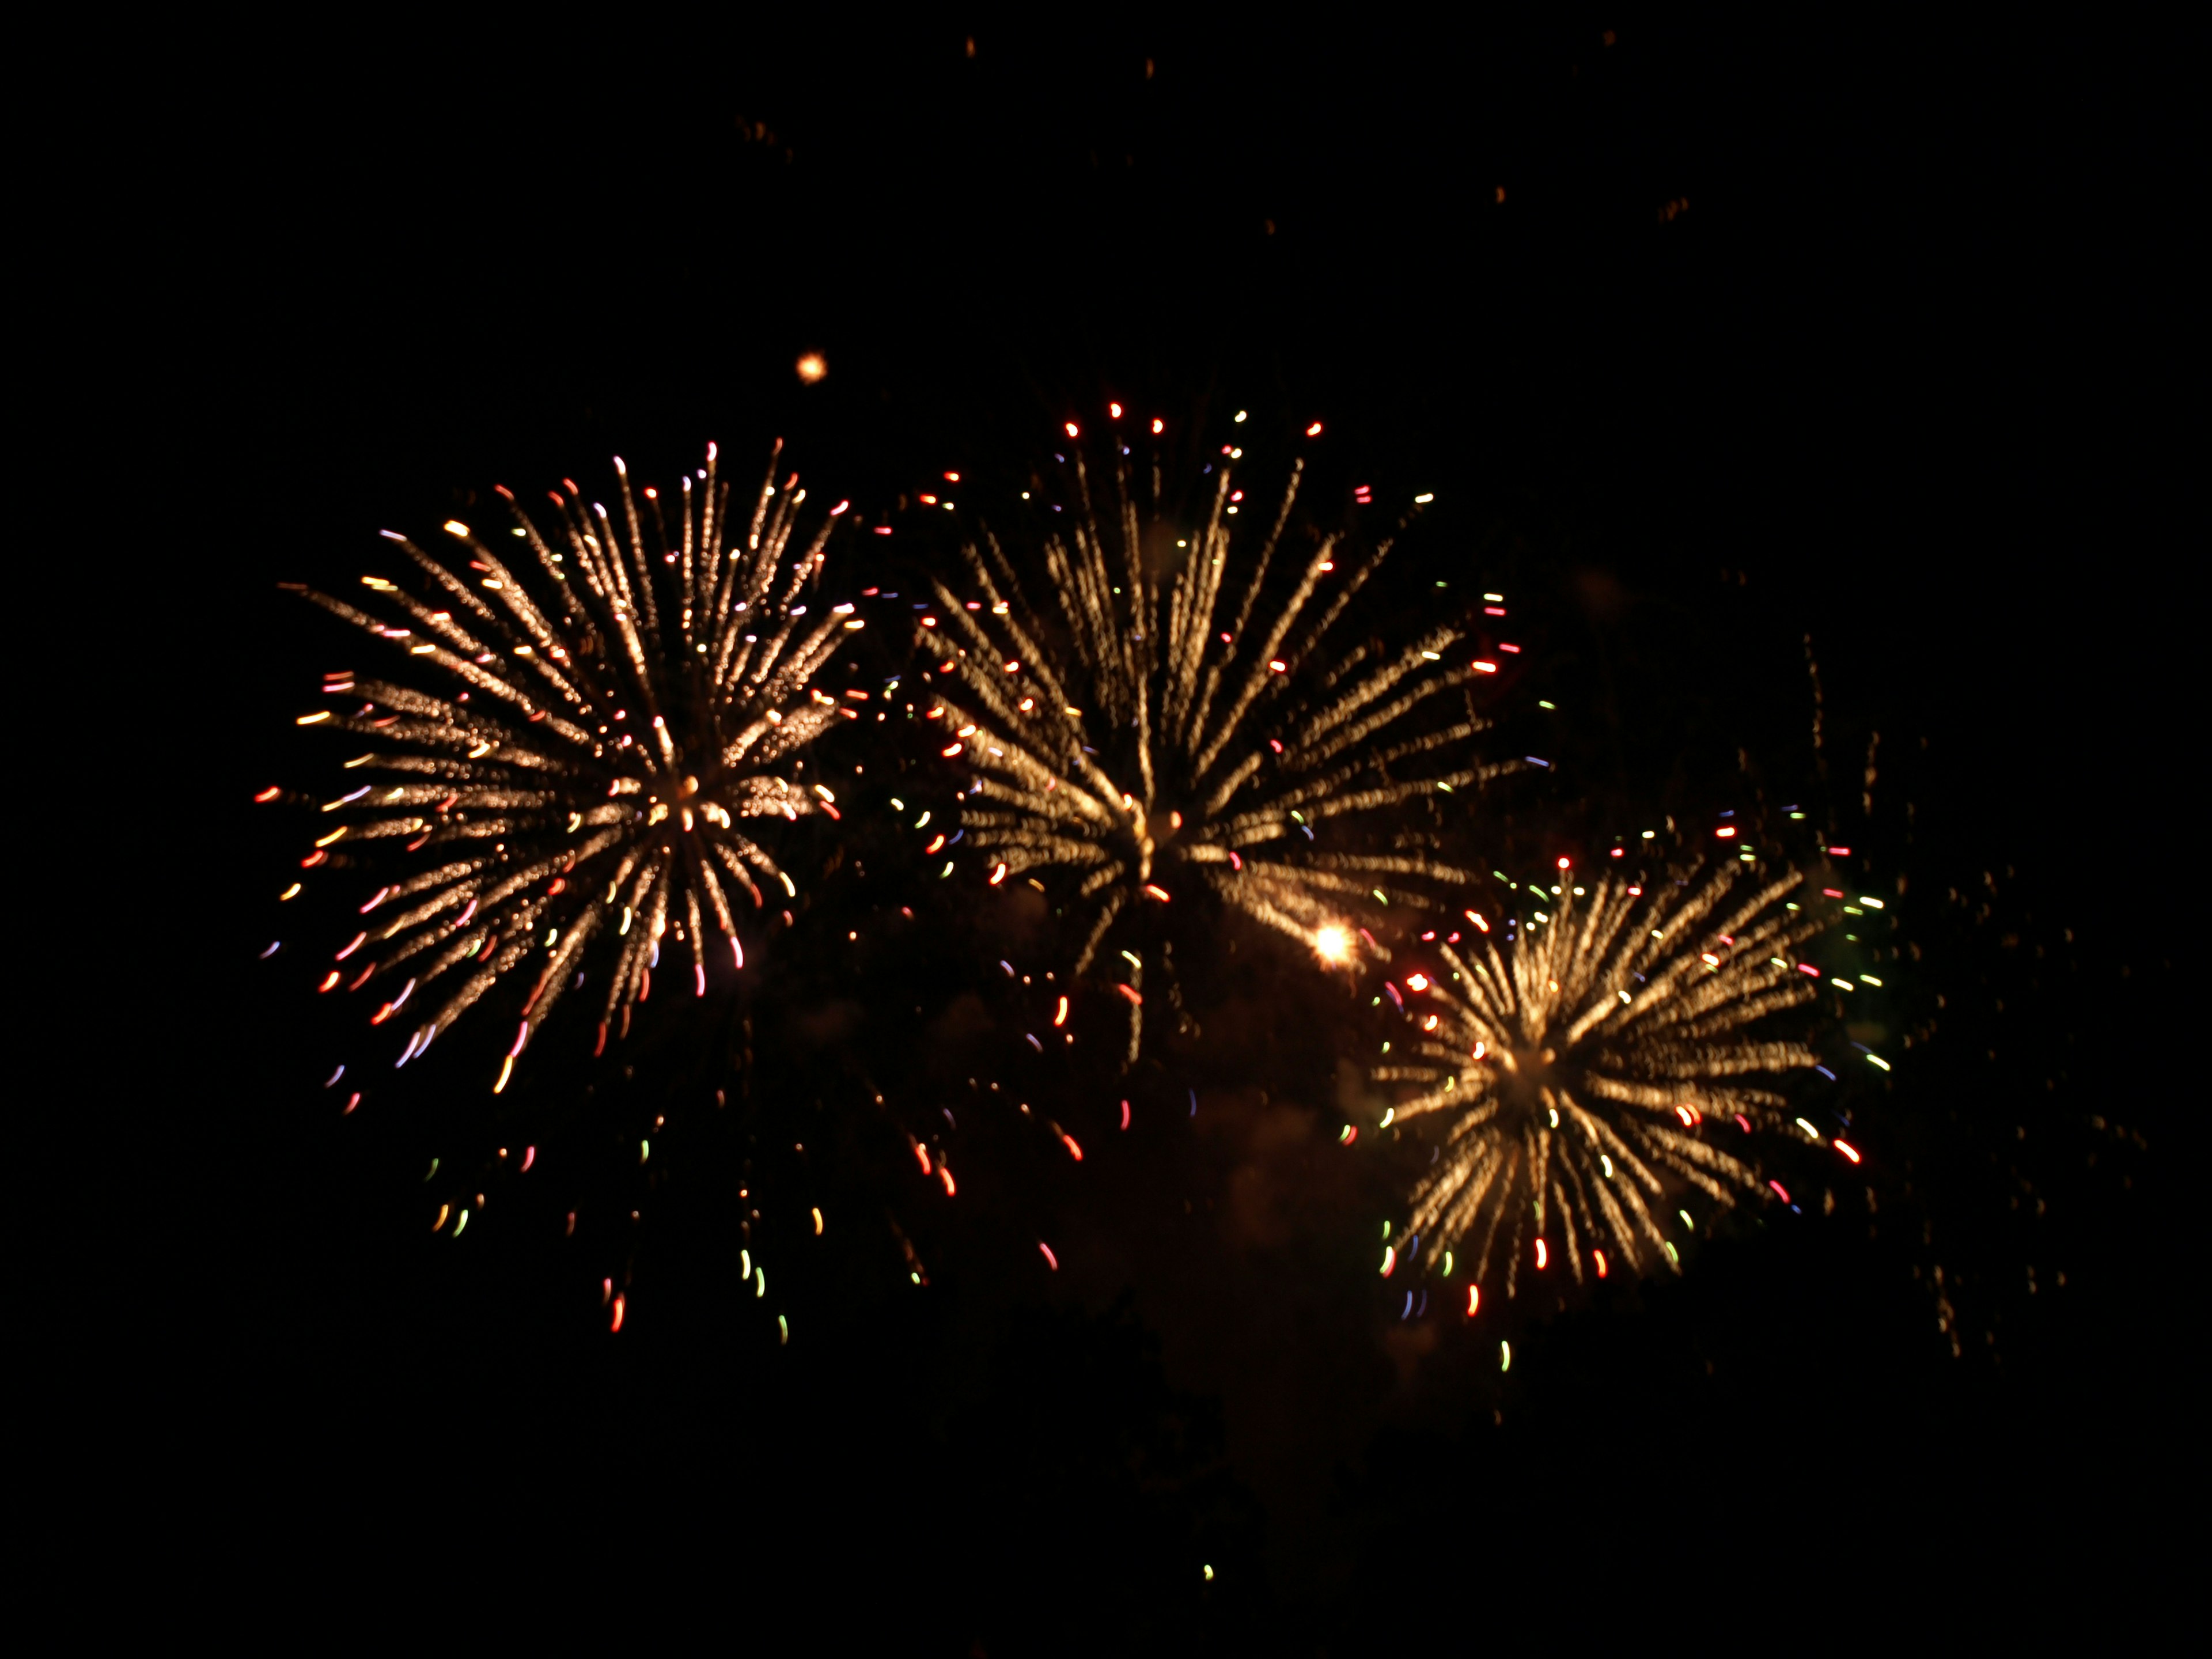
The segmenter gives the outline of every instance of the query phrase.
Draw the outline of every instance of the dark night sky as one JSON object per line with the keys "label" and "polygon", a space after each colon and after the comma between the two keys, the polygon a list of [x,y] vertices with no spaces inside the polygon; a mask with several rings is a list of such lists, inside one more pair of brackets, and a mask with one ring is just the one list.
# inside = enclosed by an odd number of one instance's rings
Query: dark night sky
{"label": "dark night sky", "polygon": [[[1929,38],[1827,23],[1707,33],[1595,15],[1529,29],[933,24],[781,33],[626,21],[562,40],[463,29],[371,39],[178,38],[104,94],[149,112],[83,134],[84,362],[102,362],[96,421],[185,465],[158,497],[139,659],[202,718],[161,785],[197,826],[137,866],[185,940],[125,1118],[150,1111],[124,1193],[150,1240],[88,1301],[119,1356],[88,1371],[123,1405],[149,1516],[218,1516],[237,1551],[322,1583],[301,1536],[442,1594],[513,1555],[579,1563],[578,1611],[700,1588],[743,1628],[837,1607],[898,1618],[925,1651],[1011,1653],[1189,1644],[1351,1653],[1462,1612],[1545,1629],[1570,1591],[1665,1632],[1753,1601],[1805,1629],[1961,1599],[2032,1615],[2073,1600],[2042,1569],[2093,1557],[2107,1583],[2148,1583],[2136,1545],[2166,1465],[2164,1175],[2178,1144],[2160,1033],[2180,1030],[2172,912],[2142,893],[2175,866],[2182,556],[2203,528],[2181,504],[2181,105],[2157,39],[2029,37],[1995,25]],[[289,726],[326,647],[273,585],[356,569],[377,528],[434,524],[495,480],[532,488],[623,453],[647,474],[681,467],[710,436],[742,463],[776,434],[822,487],[879,507],[945,467],[1009,468],[1109,397],[1196,420],[1232,406],[1327,422],[1347,466],[1387,491],[1437,490],[1434,534],[1401,574],[1463,570],[1526,595],[1552,654],[1526,690],[1576,708],[1559,791],[1512,796],[1521,822],[1596,832],[1654,803],[1703,811],[1738,783],[1736,747],[1810,777],[1802,635],[1813,635],[1838,768],[1882,732],[1881,877],[1911,878],[1900,921],[1947,1014],[1895,1112],[1917,1118],[1918,1241],[1829,1225],[1745,1230],[1683,1283],[1532,1326],[1510,1389],[1449,1344],[1414,1357],[1358,1273],[1374,1196],[1303,1147],[1332,1099],[1263,1106],[1212,1076],[1205,1124],[1036,1200],[1085,1259],[1050,1286],[992,1266],[990,1224],[945,1237],[932,1305],[890,1296],[859,1257],[810,1288],[822,1340],[767,1351],[684,1244],[720,1237],[696,1193],[640,1273],[668,1311],[608,1344],[588,1269],[541,1243],[432,1253],[409,1192],[441,1096],[340,1133],[313,1086],[331,1040],[305,998],[252,963],[290,841],[242,805],[278,769],[313,763]],[[1978,1343],[1953,1360],[1914,1272],[1948,1259]],[[2048,1232],[2022,1233],[2008,1177],[2054,1195]],[[2075,1288],[2024,1297],[2023,1255]],[[869,1063],[921,1096],[920,1071],[885,1048]],[[803,389],[790,364],[812,348],[832,372]]]}

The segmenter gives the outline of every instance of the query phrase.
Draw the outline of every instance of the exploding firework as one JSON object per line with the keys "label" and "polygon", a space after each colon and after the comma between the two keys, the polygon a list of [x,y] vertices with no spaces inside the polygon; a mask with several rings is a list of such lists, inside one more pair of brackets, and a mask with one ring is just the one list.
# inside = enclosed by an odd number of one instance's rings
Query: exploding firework
{"label": "exploding firework", "polygon": [[1394,1120],[1446,1114],[1450,1122],[1437,1162],[1415,1190],[1409,1230],[1438,1252],[1467,1243],[1476,1285],[1502,1253],[1511,1295],[1523,1254],[1540,1270],[1562,1249],[1571,1274],[1607,1274],[1607,1255],[1633,1271],[1678,1257],[1663,1218],[1672,1194],[1692,1187],[1723,1206],[1761,1187],[1755,1170],[1713,1140],[1787,1124],[1784,1097],[1757,1080],[1817,1063],[1804,1043],[1753,1035],[1761,1020],[1812,1000],[1818,985],[1795,954],[1820,924],[1779,903],[1799,883],[1795,874],[1740,890],[1737,871],[1726,869],[1650,894],[1608,877],[1595,880],[1583,897],[1563,879],[1555,907],[1501,951],[1486,920],[1469,911],[1475,933],[1462,951],[1440,944],[1442,975],[1407,974],[1417,1060],[1376,1069],[1376,1079],[1419,1084],[1420,1093],[1394,1109]]}
{"label": "exploding firework", "polygon": [[[1083,933],[1073,970],[1084,975],[1120,915],[1209,890],[1225,904],[1337,961],[1351,955],[1349,916],[1384,905],[1427,901],[1419,884],[1469,879],[1432,856],[1425,834],[1370,816],[1413,800],[1478,785],[1502,767],[1448,762],[1446,754],[1485,728],[1471,702],[1443,720],[1425,719],[1431,698],[1465,685],[1469,668],[1446,660],[1461,632],[1448,622],[1395,652],[1370,642],[1334,647],[1330,632],[1391,548],[1386,538],[1340,571],[1340,536],[1320,535],[1279,602],[1267,597],[1267,578],[1286,538],[1304,465],[1297,462],[1263,532],[1239,533],[1255,520],[1235,476],[1239,449],[1224,451],[1205,512],[1187,523],[1163,507],[1157,462],[1141,503],[1118,443],[1103,524],[1081,450],[1070,451],[1066,501],[1032,501],[1022,517],[1049,590],[1042,608],[1025,599],[1015,562],[989,530],[962,548],[978,597],[964,600],[938,582],[942,614],[919,618],[941,690],[927,715],[944,722],[941,752],[975,769],[962,823],[994,883],[1036,872],[1062,878]],[[1121,988],[1130,1006],[1134,1055],[1142,993],[1135,982]]]}
{"label": "exploding firework", "polygon": [[[507,492],[515,564],[461,522],[447,521],[444,557],[384,532],[417,568],[410,582],[364,575],[373,611],[305,588],[308,598],[446,683],[437,692],[346,672],[326,676],[324,691],[354,706],[304,715],[300,724],[360,734],[373,746],[343,763],[359,783],[321,808],[335,820],[303,866],[365,863],[387,878],[359,908],[364,922],[320,980],[321,991],[380,981],[387,992],[370,1024],[391,1022],[441,990],[436,1011],[415,1019],[398,1060],[404,1066],[504,980],[529,986],[514,1002],[519,1027],[495,1090],[565,994],[586,984],[587,958],[605,960],[597,1052],[650,992],[665,947],[684,946],[690,989],[703,996],[711,959],[744,966],[732,896],[762,908],[763,880],[796,895],[791,878],[740,823],[837,811],[827,787],[804,787],[779,770],[843,714],[837,700],[809,684],[859,622],[848,604],[813,616],[798,599],[818,578],[838,504],[789,563],[805,499],[795,476],[775,486],[779,445],[758,494],[732,504],[713,448],[672,502],[652,487],[635,492],[617,459],[619,520],[565,481],[545,529]],[[358,854],[395,843],[401,857],[365,860]]]}

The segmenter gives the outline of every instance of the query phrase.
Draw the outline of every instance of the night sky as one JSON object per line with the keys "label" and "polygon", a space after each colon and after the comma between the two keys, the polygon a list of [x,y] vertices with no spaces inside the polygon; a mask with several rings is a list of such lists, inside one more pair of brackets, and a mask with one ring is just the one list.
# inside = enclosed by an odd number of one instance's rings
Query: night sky
{"label": "night sky", "polygon": [[[2203,528],[2183,493],[2181,104],[2158,39],[2030,37],[2000,21],[1935,37],[1813,23],[1709,33],[1596,14],[1526,30],[1314,21],[690,25],[178,40],[133,59],[152,116],[112,147],[77,219],[102,258],[85,338],[121,343],[98,422],[175,467],[119,541],[137,676],[192,719],[126,726],[104,764],[153,772],[175,831],[144,836],[99,904],[140,886],[161,919],[159,1006],[125,1046],[97,1207],[139,1243],[88,1297],[87,1375],[128,1423],[131,1534],[197,1583],[448,1628],[430,1609],[506,1597],[672,1635],[703,1606],[741,1642],[881,1624],[915,1652],[1371,1651],[1412,1633],[1559,1632],[1618,1620],[1662,1640],[2142,1614],[2157,1579],[2156,1510],[2176,1472],[2177,1294],[2186,871],[2181,563]],[[480,1063],[463,1039],[342,1121],[321,1080],[360,1037],[273,936],[320,951],[348,910],[278,915],[304,822],[250,805],[271,781],[313,789],[335,760],[292,725],[349,640],[276,586],[383,568],[374,533],[482,513],[491,486],[674,477],[712,438],[743,478],[778,435],[809,482],[879,518],[950,468],[997,489],[1114,399],[1194,432],[1326,424],[1316,479],[1438,501],[1383,578],[1382,623],[1418,622],[1440,582],[1510,592],[1530,649],[1496,699],[1499,748],[1558,762],[1488,792],[1486,849],[1522,867],[1673,816],[1808,799],[1910,945],[1879,1018],[1911,1045],[1886,1086],[1855,1085],[1876,1171],[1819,1203],[1741,1213],[1677,1281],[1626,1283],[1489,1330],[1406,1320],[1373,1273],[1393,1165],[1334,1142],[1371,1012],[1255,938],[1222,939],[1188,992],[1203,1033],[1116,1077],[1024,1065],[997,958],[1053,959],[1049,918],[961,902],[878,811],[803,836],[812,903],[727,998],[598,1064],[548,1051],[523,1100],[552,1130],[544,1177],[458,1244],[428,1231],[421,1169],[487,1123]],[[1094,1152],[1081,1170],[978,1128],[955,1206],[926,1201],[899,1133],[997,1082],[1052,1107]],[[836,1223],[780,1289],[789,1347],[735,1277],[733,1185],[747,1156],[763,1193]],[[820,761],[866,791],[932,787],[926,749],[857,731]],[[825,591],[900,586],[950,551],[916,534],[842,552]],[[628,1125],[670,1116],[665,1172],[613,1171]],[[888,626],[856,654],[856,684],[902,665]],[[626,1273],[631,1322],[609,1335],[599,1281]]]}

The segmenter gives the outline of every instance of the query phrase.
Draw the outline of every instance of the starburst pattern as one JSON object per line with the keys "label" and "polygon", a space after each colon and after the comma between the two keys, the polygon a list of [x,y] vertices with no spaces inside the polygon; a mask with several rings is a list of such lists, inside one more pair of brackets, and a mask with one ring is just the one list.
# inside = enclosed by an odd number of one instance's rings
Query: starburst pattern
{"label": "starburst pattern", "polygon": [[528,984],[512,1008],[520,1027],[495,1088],[566,992],[582,987],[595,944],[605,966],[597,1048],[649,994],[668,933],[686,949],[690,988],[703,996],[714,954],[744,965],[732,896],[761,908],[763,879],[796,892],[789,877],[740,823],[836,811],[830,790],[784,775],[806,746],[840,717],[838,701],[809,684],[859,622],[848,604],[814,615],[799,599],[817,580],[841,502],[803,544],[794,544],[805,496],[795,476],[775,486],[779,445],[760,491],[732,503],[713,447],[673,500],[633,488],[619,458],[616,514],[565,482],[545,528],[508,493],[514,564],[462,522],[448,521],[443,556],[385,532],[416,568],[408,582],[365,575],[370,609],[304,588],[308,599],[399,653],[412,680],[434,672],[446,684],[437,691],[345,672],[326,677],[325,692],[353,706],[303,716],[303,724],[365,736],[372,747],[343,763],[358,784],[322,806],[334,822],[304,865],[363,864],[386,878],[359,908],[364,920],[319,988],[386,987],[373,1024],[392,1020],[439,990],[443,1000],[412,1024],[399,1063],[418,1054],[503,980]]}
{"label": "starburst pattern", "polygon": [[1418,1084],[1420,1092],[1393,1108],[1396,1121],[1440,1115],[1450,1120],[1437,1163],[1414,1191],[1410,1228],[1438,1251],[1468,1242],[1476,1284],[1502,1255],[1510,1295],[1524,1255],[1540,1269],[1561,1251],[1578,1283],[1587,1267],[1603,1277],[1614,1261],[1640,1272],[1659,1259],[1678,1260],[1662,1220],[1674,1194],[1692,1188],[1723,1206],[1760,1187],[1753,1166],[1718,1143],[1786,1123],[1784,1097],[1762,1079],[1816,1063],[1803,1042],[1755,1034],[1761,1022],[1812,1000],[1816,990],[1794,955],[1819,924],[1778,904],[1799,882],[1791,873],[1745,891],[1732,868],[1644,895],[1614,878],[1598,878],[1581,898],[1563,881],[1555,912],[1502,950],[1485,931],[1462,951],[1440,945],[1441,975],[1408,975],[1416,1059],[1377,1068],[1376,1079]]}
{"label": "starburst pattern", "polygon": [[1103,523],[1080,449],[1069,457],[1067,501],[1033,503],[1024,521],[1036,532],[1021,562],[1046,576],[1045,605],[1026,599],[1016,561],[988,528],[962,548],[975,599],[935,586],[942,612],[921,619],[921,647],[935,656],[945,757],[964,757],[978,774],[962,822],[996,880],[1036,872],[1065,878],[1084,931],[1074,971],[1085,973],[1116,919],[1134,905],[1169,903],[1208,889],[1224,904],[1308,945],[1349,915],[1430,897],[1425,884],[1469,879],[1434,856],[1425,833],[1364,816],[1479,784],[1504,768],[1446,758],[1486,726],[1472,706],[1427,720],[1429,700],[1464,686],[1469,665],[1447,660],[1461,630],[1446,622],[1400,649],[1333,643],[1330,631],[1391,549],[1387,538],[1340,571],[1340,536],[1320,535],[1279,599],[1267,587],[1292,519],[1304,462],[1297,463],[1263,533],[1238,533],[1254,521],[1230,461],[1219,465],[1204,514],[1187,524],[1161,506],[1158,467],[1140,504],[1125,458],[1115,456]]}

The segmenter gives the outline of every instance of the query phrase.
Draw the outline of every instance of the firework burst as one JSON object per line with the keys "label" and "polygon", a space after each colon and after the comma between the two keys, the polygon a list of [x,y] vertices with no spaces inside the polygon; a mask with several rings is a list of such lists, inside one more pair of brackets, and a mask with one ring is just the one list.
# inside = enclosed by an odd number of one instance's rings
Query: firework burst
{"label": "firework burst", "polygon": [[1417,1084],[1420,1092],[1394,1109],[1395,1120],[1445,1114],[1450,1123],[1437,1163],[1415,1189],[1409,1229],[1441,1251],[1467,1242],[1477,1285],[1502,1253],[1510,1296],[1524,1253],[1540,1270],[1563,1248],[1570,1273],[1608,1273],[1607,1254],[1634,1272],[1677,1255],[1662,1224],[1669,1193],[1692,1187],[1723,1206],[1760,1187],[1755,1170],[1708,1136],[1745,1134],[1788,1122],[1784,1097],[1756,1079],[1817,1063],[1803,1043],[1753,1036],[1763,1018],[1811,1001],[1817,988],[1795,956],[1819,924],[1778,904],[1799,882],[1794,873],[1745,890],[1729,868],[1652,892],[1601,878],[1580,899],[1564,879],[1555,913],[1501,951],[1484,924],[1463,953],[1441,945],[1442,975],[1407,975],[1418,1030],[1413,1061],[1377,1068],[1376,1079]]}
{"label": "firework burst", "polygon": [[[1183,524],[1162,507],[1158,463],[1141,504],[1123,451],[1116,454],[1103,516],[1080,449],[1070,455],[1068,500],[1033,503],[1034,559],[1049,584],[1044,607],[1025,599],[1015,562],[988,529],[961,550],[978,597],[967,601],[936,583],[942,614],[921,618],[919,641],[934,658],[942,752],[975,769],[963,823],[994,880],[1049,872],[1068,883],[1083,933],[1074,972],[1085,974],[1115,922],[1133,907],[1170,903],[1206,889],[1228,906],[1325,953],[1354,937],[1345,919],[1389,903],[1426,902],[1419,883],[1469,879],[1431,855],[1426,836],[1401,828],[1382,847],[1342,834],[1340,821],[1479,784],[1502,767],[1446,763],[1444,754],[1485,728],[1471,704],[1445,720],[1423,720],[1430,699],[1464,685],[1468,665],[1446,662],[1461,631],[1447,623],[1395,653],[1371,642],[1333,648],[1330,631],[1391,548],[1386,539],[1340,571],[1340,537],[1321,536],[1279,605],[1265,594],[1298,494],[1300,461],[1261,533],[1225,457],[1202,518]],[[1123,986],[1135,1016],[1142,993]]]}
{"label": "firework burst", "polygon": [[[500,489],[512,512],[513,564],[463,523],[448,521],[442,556],[385,532],[416,568],[408,582],[365,575],[370,609],[303,588],[311,600],[390,647],[417,679],[431,670],[446,684],[435,692],[349,672],[326,676],[324,691],[354,706],[304,716],[301,724],[359,734],[372,746],[344,763],[354,786],[321,808],[332,820],[304,866],[380,861],[390,878],[359,907],[362,920],[319,988],[380,982],[387,992],[371,1024],[415,1015],[398,1063],[417,1055],[504,979],[520,986],[512,1014],[520,1025],[495,1089],[565,994],[586,984],[587,957],[604,962],[597,1053],[649,992],[665,947],[684,948],[687,988],[703,996],[713,957],[744,966],[732,899],[762,908],[764,880],[794,896],[792,880],[741,823],[837,811],[828,789],[803,787],[780,769],[840,717],[838,701],[808,684],[859,623],[848,604],[814,615],[797,599],[817,580],[839,504],[804,544],[796,540],[805,491],[775,481],[780,444],[759,492],[732,504],[713,447],[672,501],[651,487],[635,492],[618,458],[618,519],[565,481],[547,528]],[[397,846],[406,861],[359,858]]]}

